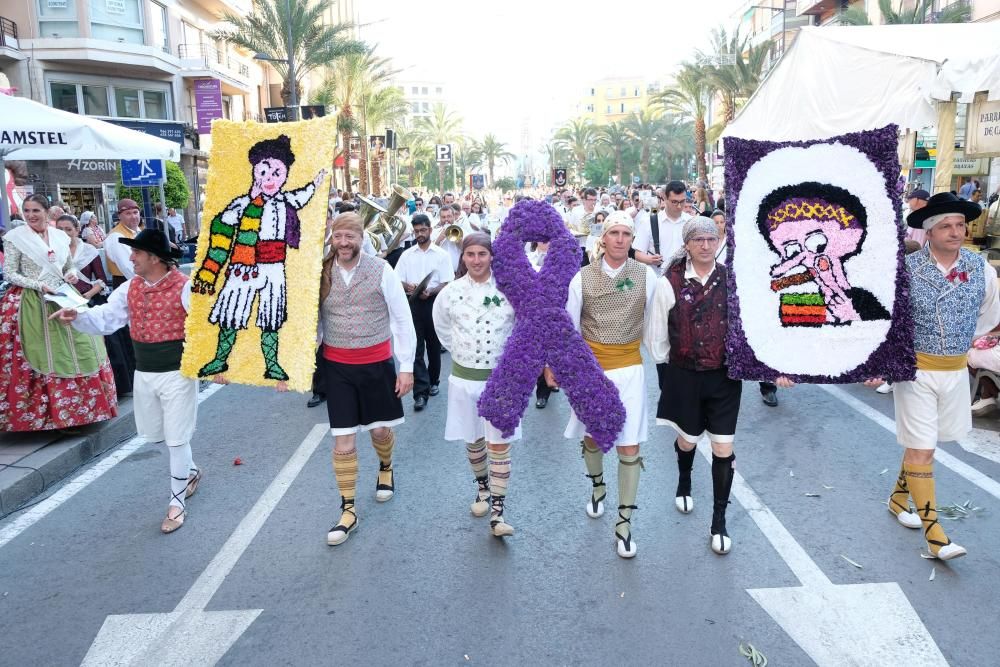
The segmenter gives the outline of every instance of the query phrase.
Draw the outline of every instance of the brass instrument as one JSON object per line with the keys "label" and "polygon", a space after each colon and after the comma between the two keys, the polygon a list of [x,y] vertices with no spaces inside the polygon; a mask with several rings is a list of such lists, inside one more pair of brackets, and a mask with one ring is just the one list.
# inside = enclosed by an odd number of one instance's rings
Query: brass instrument
{"label": "brass instrument", "polygon": [[464,231],[462,227],[455,224],[453,224],[446,227],[444,231],[445,239],[457,245],[463,241],[464,237]]}
{"label": "brass instrument", "polygon": [[382,206],[373,200],[363,197],[359,197],[362,202],[359,212],[364,222],[365,234],[375,249],[377,254],[384,257],[398,247],[406,231],[406,223],[395,215],[399,209],[409,200],[413,198],[411,193],[397,184],[393,184],[391,197],[387,207]]}

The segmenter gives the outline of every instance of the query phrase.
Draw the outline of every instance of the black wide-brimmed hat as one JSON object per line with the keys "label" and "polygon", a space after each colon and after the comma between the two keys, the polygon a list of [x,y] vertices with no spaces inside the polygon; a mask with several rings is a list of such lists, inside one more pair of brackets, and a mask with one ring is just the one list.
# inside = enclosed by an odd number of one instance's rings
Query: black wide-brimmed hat
{"label": "black wide-brimmed hat", "polygon": [[133,239],[121,238],[119,242],[132,248],[148,252],[170,262],[180,259],[183,255],[183,251],[170,243],[165,233],[158,229],[144,229]]}
{"label": "black wide-brimmed hat", "polygon": [[949,192],[943,192],[931,196],[927,201],[927,205],[909,214],[906,220],[908,227],[920,229],[925,229],[924,222],[931,217],[943,214],[959,214],[965,217],[966,222],[970,222],[978,217],[982,211],[980,205],[974,202],[961,199]]}

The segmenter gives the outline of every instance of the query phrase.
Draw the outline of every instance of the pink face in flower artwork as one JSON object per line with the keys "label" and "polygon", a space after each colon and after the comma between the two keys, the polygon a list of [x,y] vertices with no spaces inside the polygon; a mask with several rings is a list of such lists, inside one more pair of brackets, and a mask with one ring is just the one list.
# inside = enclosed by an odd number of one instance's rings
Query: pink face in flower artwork
{"label": "pink face in flower artwork", "polygon": [[853,321],[888,318],[888,312],[865,290],[852,286],[844,267],[846,260],[860,252],[866,232],[866,213],[859,200],[845,190],[816,183],[807,183],[779,189],[767,197],[762,204],[758,218],[759,228],[778,257],[770,272],[772,290],[779,292],[793,286],[815,283],[823,305],[810,301],[810,305],[786,305],[789,322],[801,324],[808,320],[816,324],[845,324]]}
{"label": "pink face in flower artwork", "polygon": [[278,193],[286,183],[288,175],[288,167],[282,162],[274,158],[268,158],[256,163],[253,167],[254,182],[251,192],[251,196],[255,197],[260,194],[271,197]]}

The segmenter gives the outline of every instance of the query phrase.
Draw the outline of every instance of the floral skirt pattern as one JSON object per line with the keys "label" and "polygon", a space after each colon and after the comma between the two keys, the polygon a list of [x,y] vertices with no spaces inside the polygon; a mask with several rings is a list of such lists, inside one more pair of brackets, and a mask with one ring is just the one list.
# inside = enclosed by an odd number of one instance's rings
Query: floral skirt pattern
{"label": "floral skirt pattern", "polygon": [[72,378],[60,378],[39,374],[32,369],[24,355],[21,344],[18,319],[22,291],[21,287],[12,287],[0,300],[0,432],[15,431],[36,431],[66,428],[107,420],[117,415],[117,399],[112,369],[106,359],[95,374]]}

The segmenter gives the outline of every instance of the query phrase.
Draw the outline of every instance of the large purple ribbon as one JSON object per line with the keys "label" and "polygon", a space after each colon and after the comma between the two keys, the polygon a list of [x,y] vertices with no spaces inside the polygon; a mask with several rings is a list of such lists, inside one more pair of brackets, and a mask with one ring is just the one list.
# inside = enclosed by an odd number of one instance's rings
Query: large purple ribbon
{"label": "large purple ribbon", "polygon": [[[607,378],[590,349],[574,327],[566,308],[569,284],[580,267],[580,247],[554,208],[546,202],[523,200],[512,208],[493,245],[493,270],[498,288],[510,302],[515,314],[513,330],[478,402],[478,412],[506,437],[512,435],[524,414],[537,379],[546,364],[553,370],[574,411],[598,446],[605,452],[610,450],[624,425],[626,413],[615,385]],[[542,269],[536,273],[524,252],[526,242],[550,242]]]}

